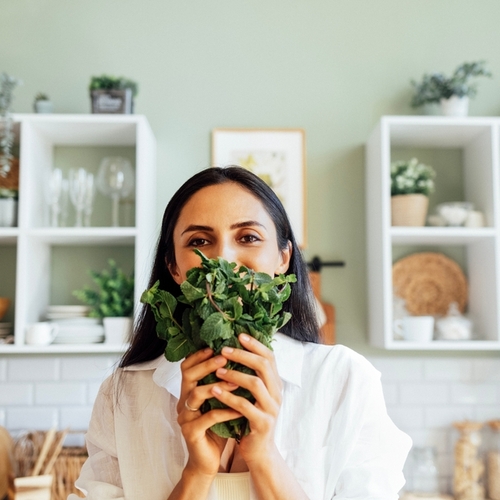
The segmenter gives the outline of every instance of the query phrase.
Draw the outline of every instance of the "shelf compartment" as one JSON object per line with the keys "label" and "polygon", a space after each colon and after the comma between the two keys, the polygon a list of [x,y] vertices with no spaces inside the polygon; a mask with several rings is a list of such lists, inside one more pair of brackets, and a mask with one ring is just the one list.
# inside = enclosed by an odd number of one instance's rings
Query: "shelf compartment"
{"label": "shelf compartment", "polygon": [[500,341],[481,341],[477,340],[465,341],[439,341],[437,340],[424,343],[392,340],[386,344],[386,349],[405,351],[431,350],[436,351],[457,351],[461,350],[476,351],[485,351],[500,350]]}
{"label": "shelf compartment", "polygon": [[0,228],[0,246],[5,245],[11,245],[16,243],[19,235],[19,229],[17,228]]}

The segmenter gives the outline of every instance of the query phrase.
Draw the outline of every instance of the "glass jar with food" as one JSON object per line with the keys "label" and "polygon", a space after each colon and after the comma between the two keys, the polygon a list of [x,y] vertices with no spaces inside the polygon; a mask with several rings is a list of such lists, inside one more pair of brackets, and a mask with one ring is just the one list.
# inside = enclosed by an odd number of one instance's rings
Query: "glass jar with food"
{"label": "glass jar with food", "polygon": [[485,469],[484,464],[479,455],[479,449],[481,442],[480,430],[484,424],[479,422],[465,421],[460,422],[456,422],[452,425],[458,430],[460,434],[455,446],[454,455],[455,460],[453,484],[454,495],[456,500],[485,500],[485,488],[483,482],[484,471]]}
{"label": "glass jar with food", "polygon": [[489,426],[492,430],[492,434],[487,455],[487,481],[489,500],[500,500],[500,419],[489,422]]}

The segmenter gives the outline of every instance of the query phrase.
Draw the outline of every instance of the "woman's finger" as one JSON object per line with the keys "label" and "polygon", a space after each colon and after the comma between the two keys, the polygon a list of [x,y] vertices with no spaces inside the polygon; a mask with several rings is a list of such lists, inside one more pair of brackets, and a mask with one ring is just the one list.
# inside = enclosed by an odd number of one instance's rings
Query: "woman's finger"
{"label": "woman's finger", "polygon": [[243,415],[236,410],[229,408],[225,409],[219,409],[213,410],[201,415],[194,419],[186,421],[178,420],[182,428],[183,435],[185,436],[186,441],[195,441],[204,438],[205,434],[213,425],[241,417]]}
{"label": "woman's finger", "polygon": [[198,385],[184,398],[184,402],[180,401],[179,404],[179,413],[184,412],[188,412],[183,416],[187,417],[186,420],[191,420],[199,415],[192,415],[197,413],[204,402],[206,400],[213,397],[212,389],[215,385],[219,385],[224,390],[233,391],[239,387],[231,382],[217,382],[216,384]]}

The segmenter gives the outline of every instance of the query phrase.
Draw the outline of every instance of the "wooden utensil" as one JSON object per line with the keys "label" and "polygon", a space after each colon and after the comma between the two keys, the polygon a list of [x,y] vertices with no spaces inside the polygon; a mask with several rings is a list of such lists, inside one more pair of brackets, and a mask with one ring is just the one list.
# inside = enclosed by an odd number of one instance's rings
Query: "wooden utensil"
{"label": "wooden utensil", "polygon": [[34,476],[39,475],[40,472],[49,451],[56,435],[56,430],[57,429],[53,428],[46,432],[44,441],[33,470],[31,475]]}
{"label": "wooden utensil", "polygon": [[58,437],[51,456],[48,461],[44,469],[43,474],[50,474],[55,463],[62,449],[64,441],[69,431],[69,428],[67,428],[61,432]]}

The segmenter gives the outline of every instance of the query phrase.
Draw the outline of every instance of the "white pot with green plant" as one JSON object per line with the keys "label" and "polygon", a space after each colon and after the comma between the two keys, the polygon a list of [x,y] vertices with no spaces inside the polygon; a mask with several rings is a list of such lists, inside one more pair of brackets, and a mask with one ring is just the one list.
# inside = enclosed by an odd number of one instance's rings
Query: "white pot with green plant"
{"label": "white pot with green plant", "polygon": [[424,226],[428,209],[429,200],[427,196],[434,191],[434,184],[435,172],[433,168],[427,165],[420,163],[416,157],[410,160],[396,161],[391,164],[391,221],[393,226]]}
{"label": "white pot with green plant", "polygon": [[7,189],[0,188],[0,227],[16,227],[17,225],[18,195],[17,190]]}
{"label": "white pot with green plant", "polygon": [[43,114],[48,114],[53,112],[53,104],[48,95],[44,93],[40,92],[40,93],[36,94],[34,101],[34,109],[36,113]]}
{"label": "white pot with green plant", "polygon": [[78,299],[91,307],[90,317],[102,318],[105,332],[105,344],[121,345],[127,343],[130,339],[133,323],[132,317],[133,309],[134,280],[133,275],[127,276],[116,264],[114,260],[108,259],[109,269],[98,272],[92,270],[88,272],[98,289],[97,291],[87,286],[73,292]]}
{"label": "white pot with green plant", "polygon": [[473,98],[477,93],[477,83],[472,81],[473,79],[481,76],[488,77],[492,76],[491,72],[487,70],[485,61],[477,61],[479,62],[464,63],[456,68],[456,69],[450,78],[441,73],[425,74],[420,82],[412,81],[411,83],[414,89],[414,94],[412,98],[411,105],[415,108],[438,104],[440,107],[442,115],[462,117],[468,115],[469,99]]}
{"label": "white pot with green plant", "polygon": [[91,77],[89,87],[92,106],[92,113],[132,114],[134,107],[134,99],[138,92],[138,86],[135,81],[122,77],[116,77],[105,75]]}

